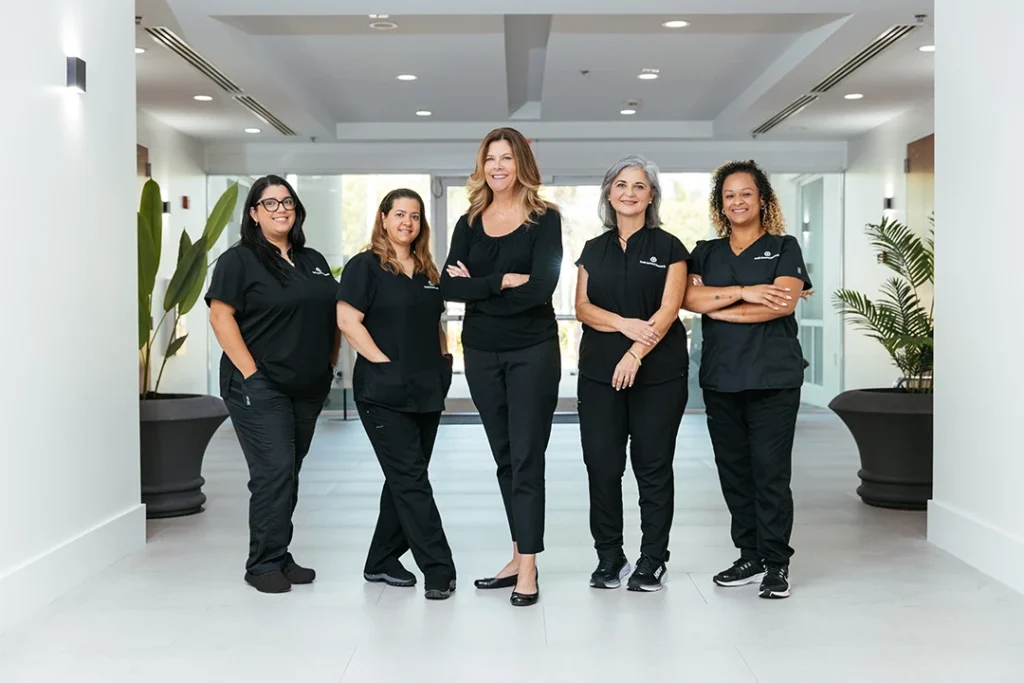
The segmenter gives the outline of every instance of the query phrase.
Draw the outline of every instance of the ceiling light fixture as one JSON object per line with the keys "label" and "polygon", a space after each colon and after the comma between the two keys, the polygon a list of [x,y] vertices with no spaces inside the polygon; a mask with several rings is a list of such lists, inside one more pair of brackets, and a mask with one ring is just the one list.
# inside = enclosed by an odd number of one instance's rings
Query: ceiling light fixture
{"label": "ceiling light fixture", "polygon": [[845,99],[850,100],[857,100],[861,99],[865,96],[864,95],[859,93],[853,93],[845,95]]}
{"label": "ceiling light fixture", "polygon": [[391,30],[396,28],[399,26],[397,24],[391,21],[374,21],[369,24],[370,28],[377,30]]}
{"label": "ceiling light fixture", "polygon": [[421,109],[416,112],[417,117],[418,116],[425,117],[431,116],[432,112],[428,110],[425,110]]}
{"label": "ceiling light fixture", "polygon": [[935,46],[933,45],[925,45],[918,48],[921,52],[931,53],[935,52]]}
{"label": "ceiling light fixture", "polygon": [[146,52],[145,48],[137,47],[135,49],[135,54],[142,54]]}
{"label": "ceiling light fixture", "polygon": [[260,129],[256,128],[246,128],[244,132],[250,134],[257,134],[261,132]]}
{"label": "ceiling light fixture", "polygon": [[639,79],[644,80],[653,80],[659,78],[660,69],[645,68],[638,76]]}
{"label": "ceiling light fixture", "polygon": [[402,74],[397,76],[397,79],[403,81],[413,81],[417,80],[417,76],[410,74]]}
{"label": "ceiling light fixture", "polygon": [[636,110],[634,109],[627,108],[625,109],[620,110],[620,114],[626,116],[630,116],[636,114]]}
{"label": "ceiling light fixture", "polygon": [[208,102],[213,100],[212,96],[204,95],[195,95],[193,99],[200,102]]}
{"label": "ceiling light fixture", "polygon": [[381,19],[385,20],[390,18],[390,14],[370,14],[368,15],[370,19]]}
{"label": "ceiling light fixture", "polygon": [[682,20],[670,20],[662,23],[662,26],[666,28],[683,28],[689,25],[689,22]]}

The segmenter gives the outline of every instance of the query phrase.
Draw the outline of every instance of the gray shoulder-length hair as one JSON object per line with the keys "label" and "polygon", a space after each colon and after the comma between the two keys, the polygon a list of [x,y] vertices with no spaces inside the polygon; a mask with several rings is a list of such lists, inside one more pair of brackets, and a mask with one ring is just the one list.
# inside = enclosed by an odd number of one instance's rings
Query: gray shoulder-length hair
{"label": "gray shoulder-length hair", "polygon": [[607,170],[602,183],[599,203],[598,214],[604,228],[609,229],[617,229],[617,218],[616,213],[609,200],[611,186],[617,176],[624,170],[628,168],[639,168],[645,173],[652,192],[652,202],[646,208],[645,227],[660,227],[661,223],[659,211],[662,195],[657,166],[652,162],[639,155],[629,155],[619,160]]}

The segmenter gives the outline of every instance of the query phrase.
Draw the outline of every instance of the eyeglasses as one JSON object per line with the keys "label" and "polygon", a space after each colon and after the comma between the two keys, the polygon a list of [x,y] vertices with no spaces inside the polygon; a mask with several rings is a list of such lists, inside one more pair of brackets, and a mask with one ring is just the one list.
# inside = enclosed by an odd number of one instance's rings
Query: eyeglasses
{"label": "eyeglasses", "polygon": [[284,209],[288,211],[294,210],[296,206],[296,202],[293,197],[288,197],[283,200],[279,200],[275,198],[270,198],[259,200],[257,203],[261,205],[269,212],[273,212],[283,205]]}

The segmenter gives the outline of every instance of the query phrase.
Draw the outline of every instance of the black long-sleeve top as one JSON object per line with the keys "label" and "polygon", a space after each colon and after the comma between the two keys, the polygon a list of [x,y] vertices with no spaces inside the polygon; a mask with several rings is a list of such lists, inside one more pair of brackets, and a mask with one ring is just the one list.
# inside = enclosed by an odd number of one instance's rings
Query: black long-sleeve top
{"label": "black long-sleeve top", "polygon": [[[455,226],[447,259],[442,269],[440,286],[443,297],[449,301],[464,302],[466,306],[462,337],[463,346],[484,351],[505,351],[522,349],[557,337],[558,330],[551,298],[559,280],[563,254],[561,218],[556,209],[549,209],[532,224],[523,224],[509,234],[499,237],[488,237],[479,218],[470,226],[467,215],[463,215]],[[522,286],[501,290],[501,280],[506,273],[529,274],[529,281]],[[447,267],[460,261],[467,267],[471,277],[449,277]]]}

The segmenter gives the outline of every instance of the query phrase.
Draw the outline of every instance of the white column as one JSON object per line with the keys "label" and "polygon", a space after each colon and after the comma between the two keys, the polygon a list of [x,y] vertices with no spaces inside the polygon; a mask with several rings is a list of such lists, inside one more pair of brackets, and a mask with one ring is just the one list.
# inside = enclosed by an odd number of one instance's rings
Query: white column
{"label": "white column", "polygon": [[1024,23],[1024,3],[1019,0],[936,0],[936,189],[936,367],[934,497],[929,508],[929,538],[939,546],[1024,593],[1024,511],[1019,500],[1024,478],[1024,453],[1020,432],[1024,364],[1021,360],[1020,274],[1024,266],[1021,250],[1020,192],[1024,95],[1018,83],[1023,60],[1020,51],[1019,27]]}
{"label": "white column", "polygon": [[[5,293],[0,350],[3,365],[0,398],[0,632],[23,619],[105,567],[145,545],[145,509],[140,503],[136,218],[137,210],[134,3],[130,0],[37,0],[4,4],[4,21],[13,28],[0,43],[4,90],[18,104],[0,108],[0,146],[6,163],[0,165],[0,185],[6,189],[9,256],[0,272],[0,289]],[[86,62],[86,93],[72,93],[66,86],[66,54]]]}

